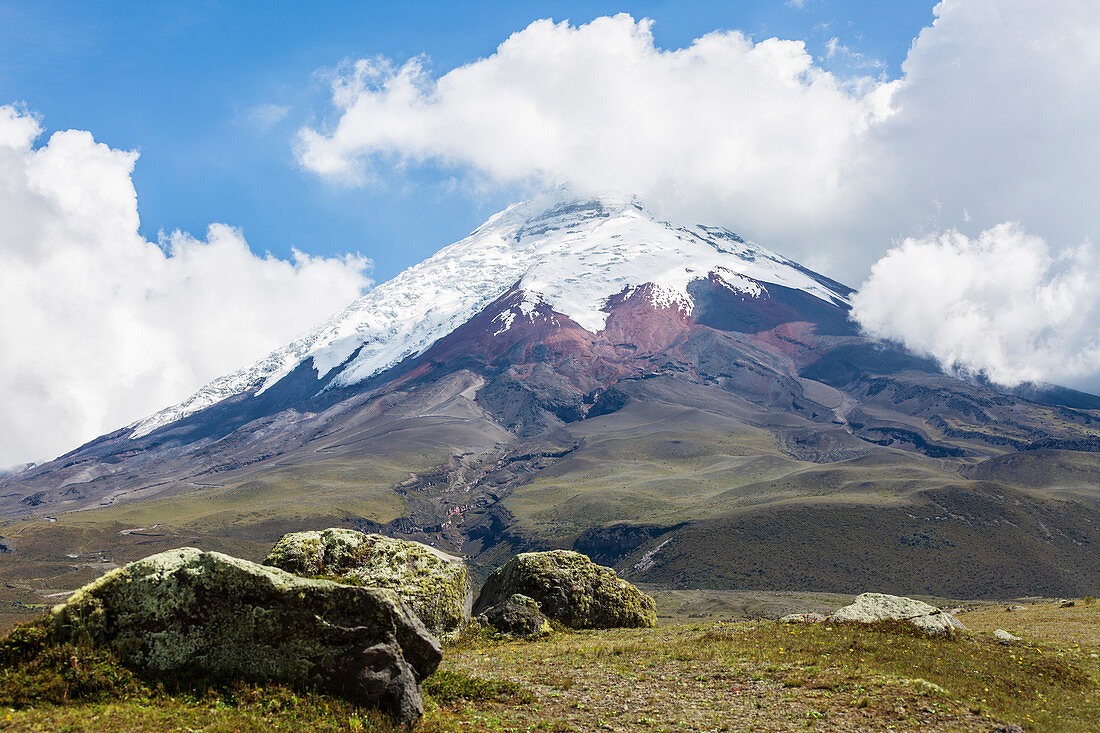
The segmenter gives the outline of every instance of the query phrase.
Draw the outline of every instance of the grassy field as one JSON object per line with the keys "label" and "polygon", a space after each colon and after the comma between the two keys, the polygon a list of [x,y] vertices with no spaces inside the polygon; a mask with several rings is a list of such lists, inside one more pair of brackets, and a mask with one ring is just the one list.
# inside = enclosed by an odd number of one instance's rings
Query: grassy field
{"label": "grassy field", "polygon": [[[1013,722],[1030,731],[1097,731],[1100,718],[1100,606],[1078,603],[1069,609],[1048,602],[1027,604],[1022,612],[990,604],[959,616],[973,631],[956,639],[929,639],[894,628],[876,630],[832,625],[783,625],[770,621],[709,621],[705,623],[671,623],[658,629],[560,633],[539,642],[513,642],[472,632],[448,645],[442,669],[426,681],[427,712],[417,730],[423,733],[470,731],[751,731],[808,730],[988,731],[998,724]],[[69,687],[47,674],[30,679],[26,665],[0,669],[0,730],[239,731],[291,730],[352,731],[392,731],[385,719],[328,696],[297,694],[283,688],[242,685],[168,689],[132,676],[99,654],[65,650],[43,668],[59,668]],[[1011,646],[994,641],[991,631],[1005,627],[1024,639]],[[57,702],[27,703],[28,690],[45,689]]]}

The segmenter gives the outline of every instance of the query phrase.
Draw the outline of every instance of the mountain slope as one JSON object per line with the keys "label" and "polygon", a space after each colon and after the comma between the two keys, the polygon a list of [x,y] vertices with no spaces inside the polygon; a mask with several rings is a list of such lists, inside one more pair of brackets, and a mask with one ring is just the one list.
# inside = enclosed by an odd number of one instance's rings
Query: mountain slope
{"label": "mountain slope", "polygon": [[607,317],[603,304],[614,295],[629,297],[632,288],[647,283],[653,303],[692,308],[687,283],[714,273],[732,291],[759,297],[763,282],[795,287],[836,304],[845,304],[849,290],[718,227],[677,227],[650,217],[636,201],[610,198],[576,202],[558,193],[513,206],[493,217],[467,237],[381,285],[312,332],[254,365],[211,383],[184,402],[138,423],[132,436],[139,437],[236,394],[264,391],[308,360],[321,380],[334,371],[332,387],[356,385],[409,357],[423,353],[433,343],[473,317],[512,286],[526,295],[499,312],[497,334],[507,331],[516,317],[531,318],[540,305],[567,317],[588,331],[599,332]]}
{"label": "mountain slope", "polygon": [[574,200],[560,192],[507,209],[456,244],[377,288],[314,331],[250,368],[216,381],[185,402],[31,470],[0,479],[0,515],[14,518],[81,510],[47,526],[33,520],[3,528],[4,541],[28,562],[53,549],[43,538],[64,536],[74,555],[95,544],[119,558],[137,550],[131,536],[103,528],[164,524],[153,544],[197,538],[208,546],[259,553],[281,532],[332,524],[378,529],[463,551],[484,567],[519,549],[562,546],[581,548],[638,580],[698,586],[857,590],[872,580],[878,589],[976,595],[1017,592],[1084,593],[1100,578],[1100,466],[1094,460],[1100,438],[1100,417],[1088,395],[1057,394],[1051,405],[945,376],[928,360],[861,336],[847,319],[849,289],[721,228],[661,222],[633,199]]}

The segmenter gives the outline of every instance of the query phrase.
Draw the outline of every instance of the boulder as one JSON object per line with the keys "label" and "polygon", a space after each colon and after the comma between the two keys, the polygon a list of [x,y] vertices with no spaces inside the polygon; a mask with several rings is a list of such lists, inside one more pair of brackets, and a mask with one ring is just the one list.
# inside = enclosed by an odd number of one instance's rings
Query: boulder
{"label": "boulder", "polygon": [[346,529],[333,529],[292,533],[282,536],[263,563],[303,576],[325,578],[348,584],[391,589],[414,611],[429,630],[438,635],[453,634],[468,620],[471,596],[470,584],[465,561],[424,544]]}
{"label": "boulder", "polygon": [[628,627],[653,627],[657,626],[656,607],[653,599],[628,582],[618,578],[614,570],[594,563],[584,554],[564,550],[519,554],[494,572],[486,582],[474,604],[474,613],[479,614],[517,594],[528,596],[538,603],[542,613],[550,619],[574,629]]}
{"label": "boulder", "polygon": [[942,635],[967,628],[952,615],[928,604],[909,598],[876,593],[863,593],[850,605],[842,608],[827,617],[829,621],[867,623],[890,620],[906,621],[927,633],[933,635]]}
{"label": "boulder", "polygon": [[388,712],[402,724],[411,725],[422,715],[420,680],[433,672],[442,658],[440,644],[393,591],[344,585],[325,580],[304,579],[293,574],[218,553],[186,548],[159,553],[116,569],[76,591],[67,602],[52,609],[50,619],[57,638],[108,646],[127,665],[160,676],[275,681],[303,689],[321,689]]}
{"label": "boulder", "polygon": [[1005,630],[1001,629],[996,629],[993,633],[994,637],[1000,642],[1004,644],[1011,644],[1020,641],[1020,637],[1016,636]]}
{"label": "boulder", "polygon": [[509,597],[506,601],[490,607],[478,616],[479,622],[509,636],[528,638],[550,634],[552,629],[546,616],[541,612],[538,602],[527,596],[517,593]]}
{"label": "boulder", "polygon": [[795,613],[789,614],[780,618],[778,622],[785,623],[817,623],[825,621],[826,617],[822,614],[809,612],[811,613]]}

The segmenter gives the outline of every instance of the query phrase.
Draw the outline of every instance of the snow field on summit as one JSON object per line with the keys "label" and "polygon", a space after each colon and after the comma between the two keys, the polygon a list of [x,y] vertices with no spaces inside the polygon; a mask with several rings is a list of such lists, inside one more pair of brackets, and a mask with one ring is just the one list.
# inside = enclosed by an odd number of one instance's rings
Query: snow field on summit
{"label": "snow field on summit", "polygon": [[[620,293],[628,297],[640,286],[650,284],[655,306],[690,311],[693,305],[688,289],[689,283],[713,275],[727,287],[748,297],[760,297],[767,282],[799,289],[828,302],[847,303],[847,296],[816,280],[792,262],[719,227],[681,226],[657,219],[634,199],[620,196],[577,198],[562,190],[513,206],[495,215],[468,236],[373,289],[313,331],[247,368],[214,381],[180,404],[159,412],[136,424],[132,437],[140,437],[236,394],[264,391],[310,358],[319,379],[340,368],[329,386],[338,387],[359,383],[426,349],[479,313],[515,284],[524,295],[519,314],[532,319],[540,303],[595,334],[605,327],[607,299]],[[499,334],[510,328],[516,313],[498,314]]]}

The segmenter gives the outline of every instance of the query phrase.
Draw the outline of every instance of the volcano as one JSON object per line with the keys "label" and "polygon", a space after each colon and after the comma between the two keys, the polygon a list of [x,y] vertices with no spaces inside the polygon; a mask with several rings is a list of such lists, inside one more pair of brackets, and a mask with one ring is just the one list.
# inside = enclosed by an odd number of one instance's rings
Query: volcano
{"label": "volcano", "polygon": [[484,569],[517,550],[565,547],[582,550],[633,580],[668,586],[906,592],[975,597],[1085,593],[1100,576],[1100,397],[1040,385],[1018,395],[946,374],[930,359],[862,335],[849,318],[851,289],[720,227],[663,221],[631,197],[577,198],[560,191],[505,209],[462,240],[377,287],[322,325],[254,365],[218,379],[182,402],[42,465],[0,479],[0,516],[23,521],[11,534],[16,553],[44,528],[40,516],[90,523],[119,559],[138,550],[117,527],[154,518],[159,529],[145,545],[198,539],[209,547],[259,555],[281,532],[339,524],[424,541],[465,555]]}

